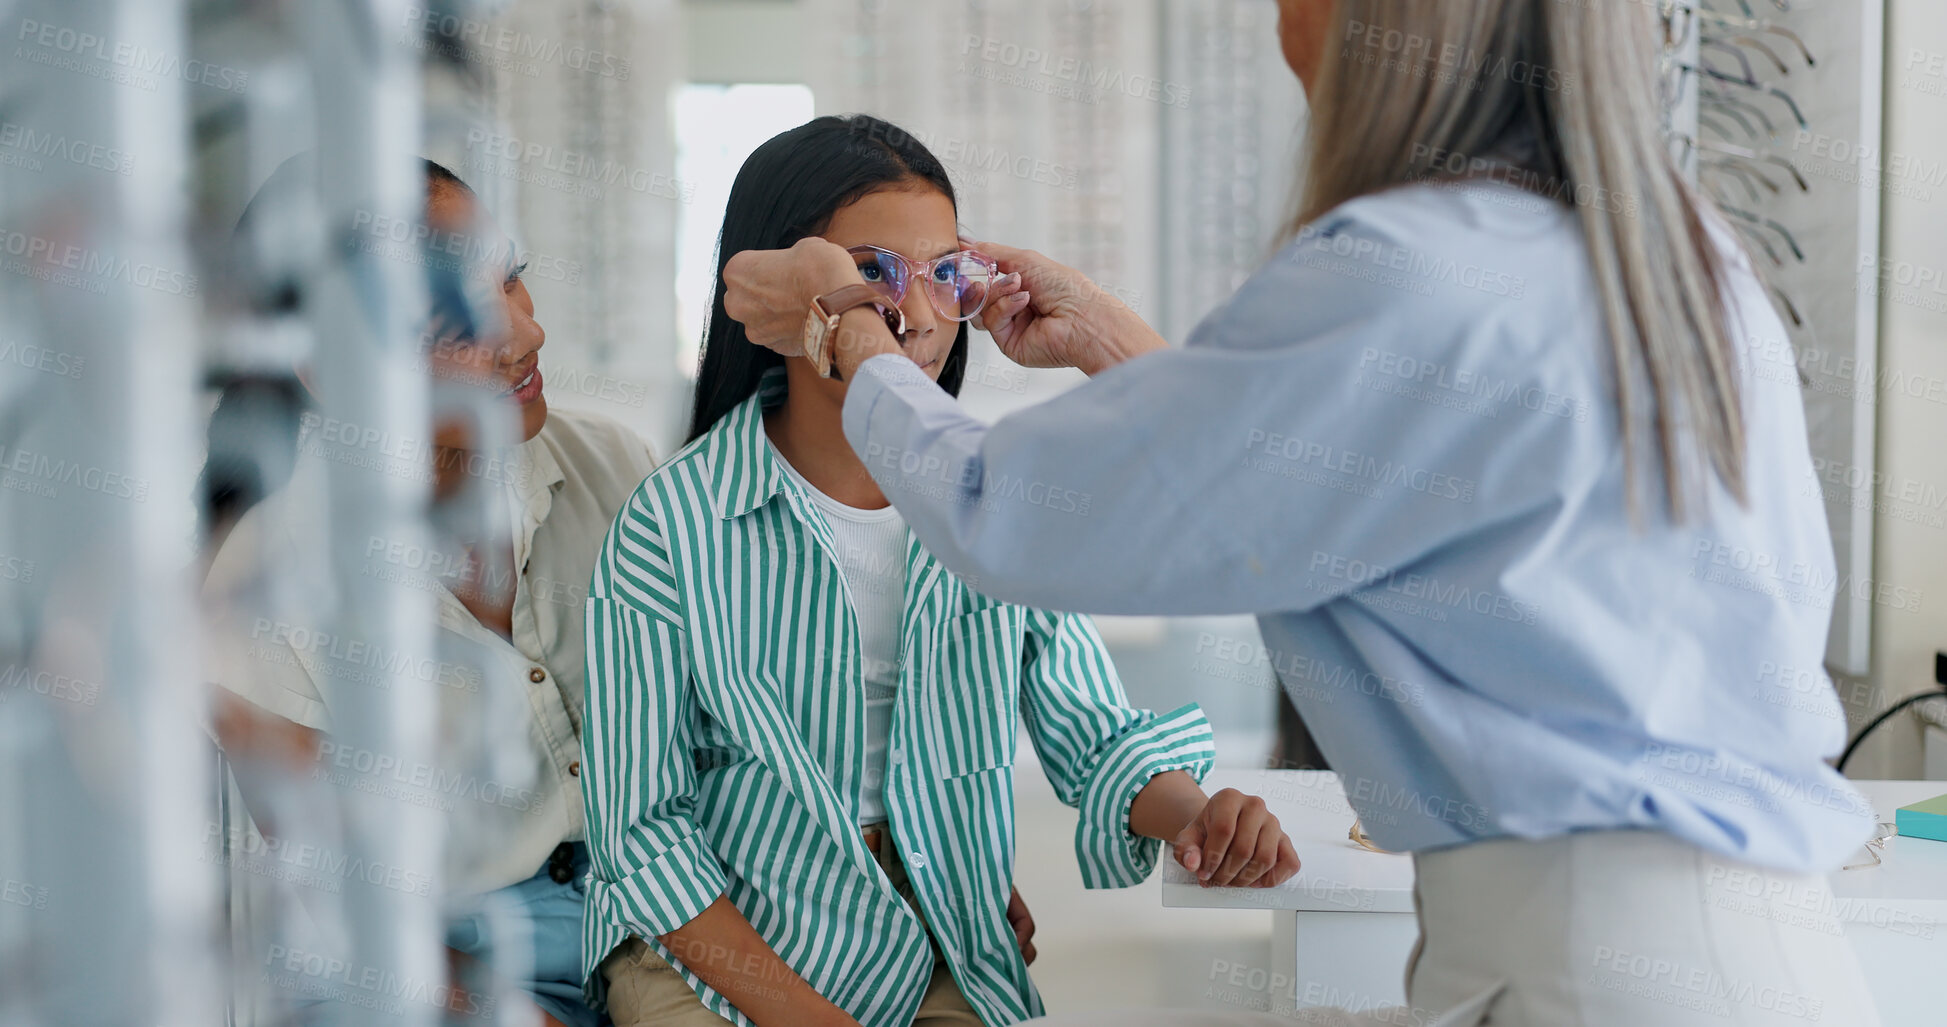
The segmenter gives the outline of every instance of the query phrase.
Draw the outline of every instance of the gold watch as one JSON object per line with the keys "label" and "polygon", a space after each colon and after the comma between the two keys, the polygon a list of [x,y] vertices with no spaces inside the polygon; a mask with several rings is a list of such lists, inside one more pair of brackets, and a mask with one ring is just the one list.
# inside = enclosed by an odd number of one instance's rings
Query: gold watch
{"label": "gold watch", "polygon": [[802,342],[805,356],[822,377],[832,377],[836,369],[835,339],[842,314],[860,306],[875,305],[896,337],[903,336],[905,329],[903,313],[898,307],[884,305],[882,293],[870,285],[861,283],[847,286],[813,299],[807,315]]}

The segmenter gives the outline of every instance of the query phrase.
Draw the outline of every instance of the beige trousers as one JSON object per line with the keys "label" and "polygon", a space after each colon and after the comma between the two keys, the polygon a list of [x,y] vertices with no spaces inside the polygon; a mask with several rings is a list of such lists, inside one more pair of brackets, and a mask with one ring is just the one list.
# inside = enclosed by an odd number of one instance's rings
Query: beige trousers
{"label": "beige trousers", "polygon": [[[607,957],[599,968],[608,985],[607,1009],[616,1027],[720,1027],[731,1022],[708,1010],[680,973],[638,937],[630,937]],[[962,995],[937,945],[932,974],[914,1023],[916,1027],[983,1027],[982,1022]],[[897,848],[881,824],[865,828],[866,840],[897,892],[903,896],[924,921]]]}
{"label": "beige trousers", "polygon": [[1406,971],[1409,1008],[1342,1010],[1304,1008],[1286,1016],[1216,1011],[1124,1011],[1059,1015],[1028,1021],[1040,1027],[1266,1027],[1296,1023],[1350,1027],[1800,1027],[1813,1024],[1877,1027],[1881,1024],[1824,877],[1773,872],[1717,856],[1661,833],[1603,830],[1538,841],[1494,840],[1418,855],[1416,895],[1421,938]]}

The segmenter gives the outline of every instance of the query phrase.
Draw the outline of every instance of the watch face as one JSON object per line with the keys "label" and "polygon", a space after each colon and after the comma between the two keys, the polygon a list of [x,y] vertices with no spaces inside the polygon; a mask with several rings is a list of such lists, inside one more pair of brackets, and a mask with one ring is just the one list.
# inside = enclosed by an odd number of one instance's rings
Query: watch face
{"label": "watch face", "polygon": [[808,311],[803,340],[803,348],[805,357],[819,372],[821,376],[830,376],[830,362],[827,351],[829,338],[830,326],[825,318],[821,315],[817,305],[813,304]]}

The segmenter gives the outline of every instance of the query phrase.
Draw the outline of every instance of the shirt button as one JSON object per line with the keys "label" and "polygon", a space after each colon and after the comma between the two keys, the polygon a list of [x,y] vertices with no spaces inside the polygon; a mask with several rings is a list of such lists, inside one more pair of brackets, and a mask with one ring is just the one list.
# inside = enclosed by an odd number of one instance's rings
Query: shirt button
{"label": "shirt button", "polygon": [[550,878],[557,883],[569,883],[574,877],[573,857],[574,853],[573,846],[568,843],[563,843],[554,850],[549,859],[548,870]]}
{"label": "shirt button", "polygon": [[531,669],[530,674],[530,680],[535,683],[542,683],[546,678],[546,671],[542,668],[537,666]]}
{"label": "shirt button", "polygon": [[571,776],[578,777],[580,773],[581,764],[577,761],[573,761],[570,765],[568,769]]}
{"label": "shirt button", "polygon": [[891,760],[894,766],[903,766],[906,759],[905,751],[899,747],[894,747],[891,752]]}
{"label": "shirt button", "polygon": [[908,864],[915,869],[924,869],[927,862],[926,858],[923,853],[916,852],[909,854]]}

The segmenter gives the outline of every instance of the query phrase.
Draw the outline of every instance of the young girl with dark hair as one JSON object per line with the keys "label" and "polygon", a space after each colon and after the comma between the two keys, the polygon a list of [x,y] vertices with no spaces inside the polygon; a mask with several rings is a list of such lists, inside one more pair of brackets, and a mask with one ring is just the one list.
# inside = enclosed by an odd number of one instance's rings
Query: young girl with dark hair
{"label": "young girl with dark hair", "polygon": [[847,384],[751,344],[725,312],[721,267],[740,251],[782,248],[815,236],[849,249],[870,298],[847,298],[897,330],[905,357],[953,392],[966,364],[968,325],[995,284],[993,263],[959,244],[953,187],[939,162],[909,135],[877,118],[820,118],[768,141],[749,158],[733,186],[719,246],[719,283],[707,332],[689,445],[647,479],[623,508],[600,554],[590,588],[583,765],[592,875],[584,950],[590,998],[621,1026],[1008,1024],[1042,1012],[1010,915],[1014,855],[1013,766],[1022,723],[1059,798],[1081,811],[1074,846],[1088,887],[1133,886],[1152,871],[1163,839],[1175,841],[1177,857],[1212,884],[1274,886],[1296,871],[1291,844],[1260,801],[1228,790],[1211,799],[1197,785],[1214,753],[1208,726],[1194,703],[1160,715],[1129,707],[1103,644],[1089,619],[998,602],[939,565],[915,539],[844,439],[840,415]]}

